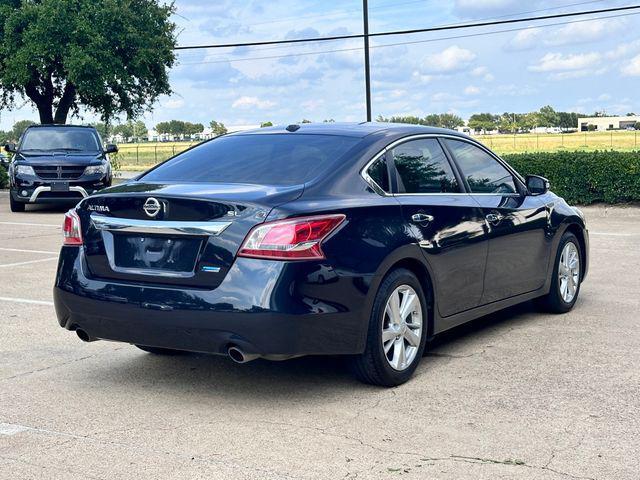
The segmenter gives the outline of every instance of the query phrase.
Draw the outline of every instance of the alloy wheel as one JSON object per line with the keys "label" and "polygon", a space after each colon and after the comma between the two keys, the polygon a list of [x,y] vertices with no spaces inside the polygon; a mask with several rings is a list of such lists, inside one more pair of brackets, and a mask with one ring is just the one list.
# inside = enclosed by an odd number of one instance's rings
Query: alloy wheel
{"label": "alloy wheel", "polygon": [[423,325],[423,318],[420,298],[414,289],[408,285],[399,285],[392,293],[387,301],[383,315],[382,328],[382,345],[385,356],[390,366],[394,369],[400,371],[404,370],[412,364],[420,347]]}
{"label": "alloy wheel", "polygon": [[569,241],[564,245],[561,255],[558,270],[558,287],[562,298],[565,303],[571,303],[575,297],[579,283],[580,278],[580,259],[578,250],[576,246],[573,242]]}

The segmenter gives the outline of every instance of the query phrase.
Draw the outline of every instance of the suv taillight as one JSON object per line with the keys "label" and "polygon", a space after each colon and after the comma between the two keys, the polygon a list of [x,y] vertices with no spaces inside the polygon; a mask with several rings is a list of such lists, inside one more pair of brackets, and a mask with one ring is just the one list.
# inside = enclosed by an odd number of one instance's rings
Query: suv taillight
{"label": "suv taillight", "polygon": [[80,219],[75,209],[71,209],[65,214],[63,226],[63,245],[72,245],[77,246],[83,244]]}
{"label": "suv taillight", "polygon": [[238,253],[242,257],[261,258],[275,260],[316,260],[325,258],[320,245],[345,219],[345,214],[332,214],[275,221],[259,225],[253,228],[246,237]]}

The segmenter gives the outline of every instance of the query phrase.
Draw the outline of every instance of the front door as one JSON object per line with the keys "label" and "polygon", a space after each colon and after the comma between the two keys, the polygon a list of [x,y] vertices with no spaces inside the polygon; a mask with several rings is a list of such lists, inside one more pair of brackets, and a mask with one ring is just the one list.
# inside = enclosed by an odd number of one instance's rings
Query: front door
{"label": "front door", "polygon": [[543,286],[547,275],[548,257],[550,249],[548,231],[549,210],[542,200],[536,197],[527,196],[524,187],[500,161],[481,148],[471,143],[460,140],[446,139],[445,143],[455,159],[473,198],[481,209],[489,233],[489,246],[481,304],[485,304],[533,291]]}
{"label": "front door", "polygon": [[401,143],[388,151],[387,158],[394,167],[396,197],[401,204],[405,223],[411,230],[432,270],[436,292],[436,307],[441,317],[446,317],[478,306],[483,292],[483,278],[488,247],[484,220],[479,207],[470,195],[463,192],[460,180],[455,174],[437,138],[421,138]]}

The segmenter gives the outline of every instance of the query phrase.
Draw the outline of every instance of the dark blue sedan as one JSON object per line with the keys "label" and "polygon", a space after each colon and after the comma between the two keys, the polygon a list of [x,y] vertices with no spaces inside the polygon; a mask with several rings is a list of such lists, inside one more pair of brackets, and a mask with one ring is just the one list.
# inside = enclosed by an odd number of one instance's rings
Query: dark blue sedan
{"label": "dark blue sedan", "polygon": [[190,351],[227,355],[238,363],[260,358],[279,360],[305,355],[348,355],[358,379],[390,387],[407,381],[418,366],[428,340],[440,332],[520,302],[535,299],[550,312],[567,312],[574,306],[588,267],[588,235],[582,213],[549,191],[548,181],[538,176],[522,177],[483,145],[454,131],[416,126],[368,123],[352,124],[291,125],[222,136],[181,153],[132,181],[87,197],[65,216],[64,239],[55,285],[55,303],[59,324],[86,341],[103,339],[131,343],[148,352],[162,354]]}

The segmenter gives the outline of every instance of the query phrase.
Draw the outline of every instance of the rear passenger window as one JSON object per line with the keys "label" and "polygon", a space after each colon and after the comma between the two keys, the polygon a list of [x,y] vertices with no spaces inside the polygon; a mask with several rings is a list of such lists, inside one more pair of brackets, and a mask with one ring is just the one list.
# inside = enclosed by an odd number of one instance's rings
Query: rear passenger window
{"label": "rear passenger window", "polygon": [[384,156],[383,156],[370,165],[367,171],[368,176],[385,192],[389,192],[389,179],[387,165]]}
{"label": "rear passenger window", "polygon": [[517,193],[514,181],[512,174],[493,157],[481,149],[467,142],[455,140],[446,139],[447,146],[450,148],[462,172],[466,179],[472,193],[494,193],[498,194],[509,193]]}
{"label": "rear passenger window", "polygon": [[404,193],[436,193],[459,192],[459,186],[451,167],[437,139],[422,139],[405,142],[391,150],[391,155],[395,164],[398,175],[399,192]]}

